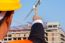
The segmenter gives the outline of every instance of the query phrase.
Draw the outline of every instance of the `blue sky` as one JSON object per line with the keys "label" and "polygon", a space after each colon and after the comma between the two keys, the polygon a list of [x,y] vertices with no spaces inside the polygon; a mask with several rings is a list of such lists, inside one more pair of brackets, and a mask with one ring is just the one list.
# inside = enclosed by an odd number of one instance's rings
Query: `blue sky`
{"label": "blue sky", "polygon": [[[62,29],[64,29],[65,31],[64,27],[65,29],[65,0],[41,0],[41,4],[38,8],[38,12],[39,16],[41,16],[44,22],[54,22],[52,21],[56,22],[60,22],[60,23],[62,27]],[[34,14],[34,12],[32,12],[28,18],[24,20],[24,19],[31,9],[34,4],[36,0],[22,0],[20,1],[22,5],[22,6],[19,10],[15,11],[12,22],[11,26],[17,26],[25,24],[28,22],[32,22],[32,18]]]}

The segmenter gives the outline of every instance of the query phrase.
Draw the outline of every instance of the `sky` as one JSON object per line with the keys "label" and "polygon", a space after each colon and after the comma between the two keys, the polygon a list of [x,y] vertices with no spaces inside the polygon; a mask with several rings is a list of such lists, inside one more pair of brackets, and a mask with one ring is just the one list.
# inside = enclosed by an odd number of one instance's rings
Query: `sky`
{"label": "sky", "polygon": [[[38,5],[38,15],[41,16],[42,20],[45,22],[59,22],[63,30],[65,30],[65,0],[41,0],[41,3],[39,7]],[[33,6],[36,0],[20,0],[20,2],[22,5],[23,6],[19,9],[15,11],[12,22],[11,27],[13,26],[17,26],[27,24],[28,22],[32,22],[32,18],[34,14],[34,10],[33,12],[31,12],[30,16],[28,16],[25,20],[26,15],[29,13]]]}

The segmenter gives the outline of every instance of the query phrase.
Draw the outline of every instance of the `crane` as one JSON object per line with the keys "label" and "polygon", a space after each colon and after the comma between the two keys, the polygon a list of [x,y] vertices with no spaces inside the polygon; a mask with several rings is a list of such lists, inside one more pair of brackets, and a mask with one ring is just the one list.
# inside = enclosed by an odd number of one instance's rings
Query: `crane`
{"label": "crane", "polygon": [[33,7],[27,15],[24,20],[32,13],[33,10],[36,16],[37,14],[38,16],[38,6],[40,5],[41,1],[42,0],[37,0],[33,6]]}
{"label": "crane", "polygon": [[40,4],[40,0],[38,0],[36,4],[32,6],[34,7],[33,8],[35,15],[38,15],[38,7]]}

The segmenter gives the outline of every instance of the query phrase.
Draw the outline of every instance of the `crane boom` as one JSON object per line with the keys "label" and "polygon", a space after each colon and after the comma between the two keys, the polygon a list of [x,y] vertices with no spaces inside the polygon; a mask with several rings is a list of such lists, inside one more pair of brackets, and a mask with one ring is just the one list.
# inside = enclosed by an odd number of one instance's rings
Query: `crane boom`
{"label": "crane boom", "polygon": [[38,0],[36,4],[35,3],[35,7],[39,7],[37,6],[40,5],[40,0]]}
{"label": "crane boom", "polygon": [[36,0],[35,4],[33,6],[33,8],[32,8],[24,19],[25,20],[26,20],[28,16],[32,13],[33,10],[36,16],[37,14],[38,16],[38,9],[37,9],[41,2],[41,0]]}
{"label": "crane boom", "polygon": [[39,6],[41,1],[39,0],[38,0],[36,4],[34,5],[33,6],[34,11],[35,15],[38,15],[38,6]]}

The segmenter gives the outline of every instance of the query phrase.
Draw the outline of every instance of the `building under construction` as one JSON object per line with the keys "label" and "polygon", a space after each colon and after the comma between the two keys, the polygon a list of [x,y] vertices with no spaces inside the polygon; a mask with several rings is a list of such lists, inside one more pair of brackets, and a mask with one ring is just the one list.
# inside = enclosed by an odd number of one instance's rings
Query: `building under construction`
{"label": "building under construction", "polygon": [[[61,28],[59,23],[57,22],[49,22],[46,24],[45,33],[45,39],[46,43],[65,43],[65,33]],[[15,30],[10,29],[12,30],[9,30],[8,34],[6,36],[3,40],[0,41],[0,43],[6,43],[13,40],[25,40],[23,39],[27,40],[29,36],[31,28],[31,26],[29,25],[25,25],[24,27],[20,26],[13,29]],[[18,28],[18,29],[17,30],[17,28]]]}

